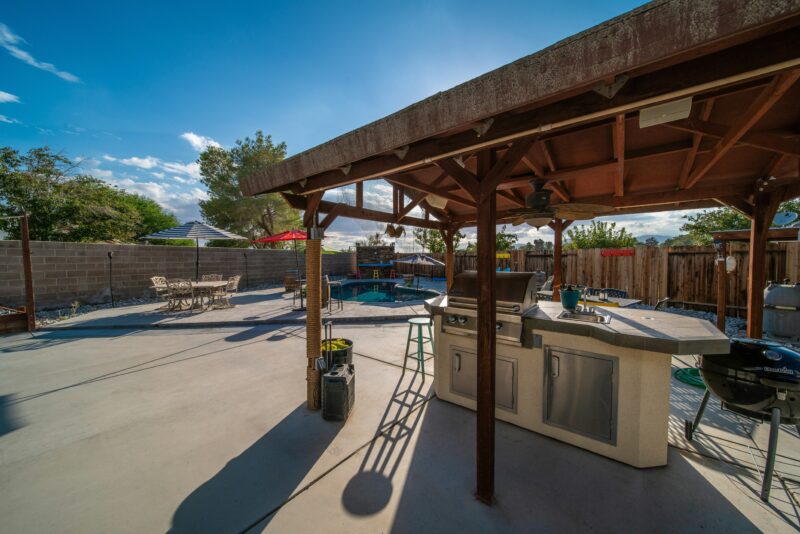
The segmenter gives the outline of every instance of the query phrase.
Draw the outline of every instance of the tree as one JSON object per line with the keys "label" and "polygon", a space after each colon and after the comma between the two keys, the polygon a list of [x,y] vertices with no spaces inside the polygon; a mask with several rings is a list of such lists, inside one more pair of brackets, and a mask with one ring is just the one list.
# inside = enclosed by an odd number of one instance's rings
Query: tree
{"label": "tree", "polygon": [[[135,241],[137,237],[175,225],[178,220],[152,200],[128,193],[91,176],[71,174],[78,167],[65,156],[52,153],[47,147],[32,149],[24,155],[9,147],[1,147],[0,152],[0,216],[17,215],[23,211],[29,213],[29,226],[31,238],[37,240],[64,241]],[[0,229],[5,230],[13,240],[19,238],[19,225],[14,221],[0,219]]]}
{"label": "tree", "polygon": [[[446,253],[446,246],[443,233],[439,230],[417,228],[413,232],[415,243],[419,245],[423,250],[433,253]],[[453,241],[454,250],[459,244],[465,235],[459,231],[454,234]]]}
{"label": "tree", "polygon": [[229,149],[213,146],[207,147],[200,155],[199,160],[201,180],[208,190],[209,198],[200,202],[200,209],[204,219],[214,225],[248,237],[252,240],[262,236],[270,236],[303,225],[298,211],[291,208],[279,194],[272,193],[256,197],[245,197],[242,193],[239,185],[242,178],[251,174],[258,170],[283,160],[286,153],[286,143],[274,145],[271,136],[258,131],[253,138],[238,140],[233,148]]}
{"label": "tree", "polygon": [[667,247],[688,246],[693,246],[699,244],[694,237],[687,234],[682,234],[666,239],[661,245]]}
{"label": "tree", "polygon": [[[505,232],[506,226],[504,225],[499,232],[496,232],[495,245],[496,251],[504,251],[513,250],[518,239],[518,237],[514,234]],[[469,242],[466,247],[466,252],[473,252],[477,251],[477,242]]]}
{"label": "tree", "polygon": [[658,246],[659,244],[658,240],[654,237],[651,236],[644,241],[645,246],[654,247]]}
{"label": "tree", "polygon": [[382,232],[376,232],[368,235],[367,240],[360,240],[356,242],[356,246],[387,246],[387,243],[384,241]]}
{"label": "tree", "polygon": [[[9,147],[1,147],[0,152],[0,216],[14,216],[25,210],[29,215],[29,230],[31,239],[44,241],[58,239],[61,233],[59,228],[62,223],[66,200],[60,193],[63,183],[68,179],[67,174],[74,167],[68,159],[60,155],[52,153],[48,147],[32,149],[25,155]],[[19,239],[19,228],[17,222],[6,220],[0,220],[0,228],[8,233],[10,238]]]}
{"label": "tree", "polygon": [[506,251],[514,249],[516,243],[518,239],[518,236],[512,233],[506,233],[506,226],[504,225],[500,231],[496,233],[496,251]]}
{"label": "tree", "polygon": [[[713,242],[712,232],[719,231],[743,229],[749,229],[751,225],[750,219],[738,211],[730,208],[717,208],[719,209],[704,210],[697,214],[683,215],[686,221],[680,229],[685,232],[694,239],[697,244],[708,245]],[[790,211],[800,214],[800,200],[796,199],[782,203],[777,211]]]}
{"label": "tree", "polygon": [[590,225],[581,225],[567,230],[568,241],[564,245],[565,249],[611,248],[616,248],[631,247],[636,245],[637,241],[625,228],[616,229],[616,222],[606,222],[592,221]]}

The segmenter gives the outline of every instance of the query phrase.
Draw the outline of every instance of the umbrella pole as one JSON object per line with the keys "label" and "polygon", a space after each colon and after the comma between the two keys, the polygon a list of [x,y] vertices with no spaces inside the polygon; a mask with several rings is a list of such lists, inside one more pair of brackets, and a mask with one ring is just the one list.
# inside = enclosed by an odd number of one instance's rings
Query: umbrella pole
{"label": "umbrella pole", "polygon": [[294,310],[297,311],[304,311],[305,307],[303,299],[303,285],[300,281],[301,278],[299,268],[299,260],[297,246],[297,240],[293,238],[296,262],[297,278],[299,286],[300,298],[300,307]]}
{"label": "umbrella pole", "polygon": [[196,272],[195,281],[199,281],[199,238],[196,238]]}

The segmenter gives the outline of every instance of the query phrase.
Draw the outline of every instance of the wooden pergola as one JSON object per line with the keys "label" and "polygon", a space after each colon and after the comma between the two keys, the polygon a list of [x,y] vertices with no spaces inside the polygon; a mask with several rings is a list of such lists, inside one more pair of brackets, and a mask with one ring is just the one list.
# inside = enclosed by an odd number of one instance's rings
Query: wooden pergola
{"label": "wooden pergola", "polygon": [[[305,211],[304,222],[319,237],[337,216],[442,230],[446,239],[448,285],[453,277],[453,234],[463,226],[477,226],[477,270],[481,290],[478,304],[477,497],[490,504],[494,494],[495,272],[495,226],[513,220],[513,209],[523,207],[534,177],[545,181],[553,203],[581,202],[610,206],[618,214],[729,206],[751,217],[748,301],[748,335],[761,336],[766,231],[780,202],[800,195],[800,1],[788,0],[756,3],[745,0],[670,0],[648,4],[556,44],[260,171],[241,182],[246,196],[280,191],[292,206]],[[319,240],[311,239],[307,248],[308,308],[309,406],[317,407],[313,392],[320,379],[312,367],[320,347],[319,277]],[[364,207],[363,182],[381,178],[392,185],[394,192],[392,213]],[[562,232],[572,221],[554,218],[555,287],[560,284]],[[355,206],[323,200],[324,191],[355,183]],[[448,201],[442,209],[427,201],[430,193]],[[411,217],[412,208],[420,206],[425,218]]]}

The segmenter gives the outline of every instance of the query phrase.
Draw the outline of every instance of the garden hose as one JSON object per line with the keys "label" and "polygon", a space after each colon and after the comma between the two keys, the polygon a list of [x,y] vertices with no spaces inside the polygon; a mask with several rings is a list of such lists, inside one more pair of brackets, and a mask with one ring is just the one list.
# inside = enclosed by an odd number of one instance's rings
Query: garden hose
{"label": "garden hose", "polygon": [[677,380],[691,386],[706,389],[705,383],[699,373],[699,369],[691,367],[685,368],[677,368],[673,371],[673,375]]}

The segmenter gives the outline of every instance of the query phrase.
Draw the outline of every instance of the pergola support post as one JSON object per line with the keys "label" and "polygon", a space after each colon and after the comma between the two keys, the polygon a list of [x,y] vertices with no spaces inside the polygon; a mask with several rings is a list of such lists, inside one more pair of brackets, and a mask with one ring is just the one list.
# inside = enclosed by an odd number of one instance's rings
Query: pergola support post
{"label": "pergola support post", "polygon": [[448,228],[442,232],[444,237],[445,247],[446,250],[445,255],[445,266],[446,288],[446,292],[449,292],[453,282],[454,272],[454,263],[455,259],[454,248],[454,237],[457,230],[453,228]]}
{"label": "pergola support post", "polygon": [[553,293],[552,300],[555,302],[560,302],[560,290],[562,283],[562,248],[564,221],[559,218],[553,220],[554,238],[553,256],[554,260],[552,289]]}
{"label": "pergola support post", "polygon": [[747,336],[751,338],[762,338],[763,320],[764,290],[766,281],[765,268],[765,261],[767,234],[772,220],[776,212],[782,196],[778,191],[755,193],[753,216],[751,222],[748,264],[748,279],[747,284],[748,296],[747,319]]}
{"label": "pergola support post", "polygon": [[32,265],[29,233],[28,216],[26,212],[20,218],[20,236],[22,247],[22,255],[25,284],[25,292],[26,304],[25,308],[26,314],[27,328],[29,332],[33,332],[36,328],[35,319],[35,303],[33,281]]}
{"label": "pergola support post", "polygon": [[722,240],[718,250],[718,256],[716,265],[717,275],[717,327],[721,332],[725,333],[726,317],[727,291],[727,272],[726,267],[727,243]]}
{"label": "pergola support post", "polygon": [[[479,291],[477,302],[477,411],[476,454],[477,485],[476,494],[477,499],[486,504],[491,504],[494,496],[495,440],[495,363],[496,342],[495,319],[496,306],[495,299],[496,201],[495,188],[483,181],[478,199],[477,242],[477,280]],[[492,166],[492,153],[487,151],[478,154],[478,179],[485,178]]]}
{"label": "pergola support post", "polygon": [[322,231],[318,228],[308,228],[308,237],[305,254],[307,298],[306,303],[307,390],[307,407],[311,410],[320,410],[320,372],[316,369],[315,360],[320,354],[321,340],[321,253]]}

